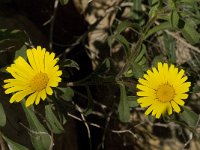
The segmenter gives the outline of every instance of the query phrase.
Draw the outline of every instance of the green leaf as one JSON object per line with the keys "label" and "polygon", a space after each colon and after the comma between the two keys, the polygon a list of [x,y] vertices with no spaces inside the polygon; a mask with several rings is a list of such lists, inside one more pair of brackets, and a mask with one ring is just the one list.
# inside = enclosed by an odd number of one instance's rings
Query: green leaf
{"label": "green leaf", "polygon": [[185,24],[184,29],[183,27],[182,33],[185,39],[192,44],[194,44],[198,43],[200,39],[200,35],[195,28],[195,26],[191,24],[191,23],[186,21]]}
{"label": "green leaf", "polygon": [[[168,58],[169,63],[173,63],[172,64],[176,63],[176,50],[175,52],[176,48],[176,41],[172,36],[167,34],[163,34],[163,37],[164,45]],[[161,59],[163,59],[162,57]]]}
{"label": "green leaf", "polygon": [[122,44],[122,45],[124,48],[125,52],[127,56],[130,54],[130,47],[129,43],[124,36],[123,36],[119,34],[115,37],[117,41],[121,44]]}
{"label": "green leaf", "polygon": [[30,135],[33,146],[36,150],[46,150],[50,148],[51,146],[51,139],[52,141],[51,137],[48,133],[44,126],[42,125],[36,116],[34,112],[34,108],[32,107],[25,107],[24,103],[22,103],[22,107],[25,113],[27,120],[29,124],[30,130]]}
{"label": "green leaf", "polygon": [[128,101],[127,99],[125,86],[123,84],[119,84],[120,88],[120,101],[118,106],[119,120],[122,122],[129,122],[130,120],[130,113]]}
{"label": "green leaf", "polygon": [[142,16],[141,13],[138,12],[142,12],[142,5],[141,0],[133,0],[133,5],[134,3],[133,7],[133,11],[132,9],[133,13],[133,18],[137,20],[140,20]]}
{"label": "green leaf", "polygon": [[25,59],[27,59],[26,50],[27,50],[27,46],[25,45],[24,45],[18,50],[16,50],[15,55],[15,59],[19,57],[20,56],[24,58]]}
{"label": "green leaf", "polygon": [[16,30],[4,29],[0,29],[0,39],[1,43],[0,41],[1,44],[3,40],[4,41],[18,38],[20,36],[21,32],[20,30]]}
{"label": "green leaf", "polygon": [[180,3],[190,3],[199,2],[199,0],[179,0]]}
{"label": "green leaf", "polygon": [[58,134],[63,133],[64,129],[62,125],[59,121],[54,113],[53,109],[52,111],[53,107],[52,105],[46,105],[45,108],[45,114],[47,121],[47,125],[52,132],[53,130],[53,133]]}
{"label": "green leaf", "polygon": [[112,46],[112,45],[114,38],[115,35],[110,35],[109,37],[108,35],[107,42],[108,40],[108,45],[111,50]]}
{"label": "green leaf", "polygon": [[157,67],[159,61],[160,62],[164,62],[164,58],[163,55],[157,55],[159,56],[155,56],[152,62],[152,67]]}
{"label": "green leaf", "polygon": [[168,4],[169,8],[173,10],[176,9],[176,4],[175,6],[174,0],[168,0]]}
{"label": "green leaf", "polygon": [[139,63],[139,62],[143,57],[146,52],[146,46],[143,44],[142,43],[141,49],[139,54],[134,61],[135,63]]}
{"label": "green leaf", "polygon": [[93,106],[93,100],[91,92],[88,86],[86,87],[88,98],[88,102],[87,107],[84,111],[84,114],[87,115],[91,114]]}
{"label": "green leaf", "polygon": [[129,105],[129,107],[136,107],[140,104],[137,103],[137,98],[139,97],[135,96],[127,96],[127,100]]}
{"label": "green leaf", "polygon": [[116,34],[120,34],[122,32],[128,27],[132,26],[132,23],[126,20],[127,21],[123,21],[117,26],[116,30]]}
{"label": "green leaf", "polygon": [[74,61],[70,59],[66,59],[60,62],[60,66],[65,67],[72,67],[78,69],[76,70],[80,70],[80,68],[78,64]]}
{"label": "green leaf", "polygon": [[60,97],[64,100],[67,101],[71,101],[74,95],[74,93],[73,89],[69,87],[67,87],[63,88],[65,87],[60,88],[62,87],[58,87],[56,88],[60,91],[57,91],[59,96]]}
{"label": "green leaf", "polygon": [[174,26],[173,28],[169,22],[164,22],[162,23],[161,23],[158,25],[149,30],[145,36],[145,39],[149,37],[151,35],[160,31],[162,31],[166,29],[174,29]]}
{"label": "green leaf", "polygon": [[95,74],[100,75],[104,74],[110,70],[111,64],[109,59],[107,57],[96,69],[94,72]]}
{"label": "green leaf", "polygon": [[190,127],[195,128],[196,128],[197,124],[198,124],[199,116],[199,115],[194,112],[186,107],[183,107],[183,113],[182,111],[179,115]]}
{"label": "green leaf", "polygon": [[179,19],[179,15],[177,11],[176,10],[172,10],[170,16],[170,22],[172,27],[177,27],[178,28]]}
{"label": "green leaf", "polygon": [[60,0],[60,4],[62,5],[66,5],[69,1],[70,0]]}
{"label": "green leaf", "polygon": [[135,63],[132,63],[131,66],[128,71],[124,73],[124,76],[127,77],[132,77],[133,76],[138,79],[139,78],[143,76],[144,74],[143,66],[140,65]]}
{"label": "green leaf", "polygon": [[162,1],[160,0],[152,0],[151,3],[149,14],[149,17],[152,18],[158,14],[158,13],[162,8]]}
{"label": "green leaf", "polygon": [[24,146],[19,144],[15,142],[3,135],[2,134],[3,139],[4,139],[8,146],[9,150],[30,150]]}
{"label": "green leaf", "polygon": [[0,127],[4,127],[6,124],[6,116],[4,110],[4,109],[1,103],[0,104]]}
{"label": "green leaf", "polygon": [[0,59],[0,66],[3,67],[7,66],[7,65],[12,63],[13,61],[12,59],[14,55],[14,52],[19,49],[24,45],[24,43],[28,41],[28,39],[26,35],[23,31],[17,30],[1,29],[0,30],[0,48],[1,52]]}

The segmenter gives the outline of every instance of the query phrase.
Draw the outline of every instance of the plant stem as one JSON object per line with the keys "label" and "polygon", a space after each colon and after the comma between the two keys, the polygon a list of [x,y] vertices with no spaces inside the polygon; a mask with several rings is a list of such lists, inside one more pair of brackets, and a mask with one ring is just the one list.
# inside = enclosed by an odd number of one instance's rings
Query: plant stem
{"label": "plant stem", "polygon": [[121,70],[117,75],[115,79],[117,80],[115,81],[119,81],[119,80],[122,76],[124,72],[126,72],[129,68],[134,59],[136,59],[136,58],[140,51],[140,48],[142,44],[145,39],[145,36],[147,32],[152,25],[155,21],[157,17],[155,16],[151,18],[150,18],[143,30],[143,32],[142,32],[140,37],[136,44],[134,51],[133,50],[129,58],[128,59],[127,63],[125,64]]}

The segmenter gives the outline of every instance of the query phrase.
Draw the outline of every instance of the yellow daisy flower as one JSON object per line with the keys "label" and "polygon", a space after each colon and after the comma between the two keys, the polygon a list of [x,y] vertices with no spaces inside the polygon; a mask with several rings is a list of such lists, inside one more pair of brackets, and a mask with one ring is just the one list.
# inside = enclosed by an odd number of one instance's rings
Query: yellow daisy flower
{"label": "yellow daisy flower", "polygon": [[20,102],[24,97],[28,96],[28,97],[25,104],[27,107],[31,105],[35,102],[36,106],[38,103],[39,105],[40,99],[45,100],[47,96],[48,95],[52,95],[53,91],[51,87],[57,87],[59,82],[61,82],[61,78],[60,77],[62,73],[63,72],[59,70],[59,66],[57,65],[56,64],[59,59],[55,58],[55,54],[47,52],[45,48],[41,48],[39,45],[35,50],[35,48],[31,49],[27,49],[27,53],[28,63],[20,56],[16,59],[12,65],[6,69],[13,77],[12,79],[8,79],[4,80],[5,83],[4,88],[6,89],[5,93],[7,94],[14,93],[10,100],[10,103],[16,102]]}
{"label": "yellow daisy flower", "polygon": [[157,68],[154,67],[146,72],[148,73],[144,75],[142,79],[141,77],[138,81],[137,87],[140,91],[137,92],[137,95],[140,96],[137,101],[140,105],[143,108],[148,107],[148,108],[144,114],[149,115],[152,111],[152,116],[156,116],[156,118],[160,118],[161,114],[163,115],[163,116],[167,114],[170,115],[172,114],[172,110],[178,113],[179,113],[181,109],[179,105],[183,106],[184,105],[184,101],[183,100],[188,98],[188,94],[185,92],[188,92],[191,85],[191,83],[189,82],[184,82],[188,79],[187,76],[184,76],[184,70],[181,69],[180,71],[173,65],[168,66],[168,64],[166,63],[162,64],[160,61]]}

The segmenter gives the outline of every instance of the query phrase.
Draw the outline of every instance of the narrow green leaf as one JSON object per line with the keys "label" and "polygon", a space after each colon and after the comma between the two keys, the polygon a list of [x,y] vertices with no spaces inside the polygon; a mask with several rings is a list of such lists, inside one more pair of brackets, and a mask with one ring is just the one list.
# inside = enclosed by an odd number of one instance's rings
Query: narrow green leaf
{"label": "narrow green leaf", "polygon": [[134,19],[138,20],[141,19],[142,16],[141,13],[138,13],[142,11],[142,4],[141,0],[133,0],[134,5],[133,6],[133,15]]}
{"label": "narrow green leaf", "polygon": [[[113,36],[115,36],[120,34],[126,29],[129,27],[131,28],[135,28],[139,30],[140,28],[141,27],[137,24],[135,24],[127,20],[120,22],[115,31],[115,32]],[[115,37],[111,37],[113,38]]]}
{"label": "narrow green leaf", "polygon": [[[174,40],[174,39],[171,35],[165,34],[163,34],[163,37],[164,45],[168,58],[169,63],[173,63],[172,64],[176,63],[176,50],[175,52],[176,48],[176,40]],[[162,57],[161,59],[163,59]]]}
{"label": "narrow green leaf", "polygon": [[176,10],[172,10],[170,16],[170,22],[172,27],[177,27],[178,28],[179,19],[179,15],[177,11]]}
{"label": "narrow green leaf", "polygon": [[146,64],[146,60],[147,61],[145,57],[141,57],[143,58],[138,62],[138,65],[142,66]]}
{"label": "narrow green leaf", "polygon": [[180,3],[190,3],[199,2],[199,0],[179,0]]}
{"label": "narrow green leaf", "polygon": [[145,36],[145,39],[149,37],[151,35],[160,31],[162,31],[166,29],[173,29],[173,28],[169,22],[165,22],[161,23],[158,25],[149,30]]}
{"label": "narrow green leaf", "polygon": [[47,121],[47,125],[52,132],[53,130],[53,133],[58,134],[63,133],[64,129],[62,125],[59,121],[54,113],[53,109],[52,111],[53,107],[52,105],[46,105],[45,108],[45,114]]}
{"label": "narrow green leaf", "polygon": [[116,35],[110,35],[109,37],[108,35],[107,42],[108,40],[108,45],[110,49],[112,48],[112,44],[114,40],[114,36]]}
{"label": "narrow green leaf", "polygon": [[25,45],[24,45],[18,50],[16,50],[15,55],[15,59],[19,57],[20,56],[24,58],[25,59],[27,59],[26,50],[27,50],[27,46]]}
{"label": "narrow green leaf", "polygon": [[179,114],[180,116],[190,127],[195,128],[196,128],[197,124],[198,124],[199,116],[199,115],[194,112],[186,107],[183,107],[183,112],[182,112]]}
{"label": "narrow green leaf", "polygon": [[123,84],[119,84],[120,88],[120,101],[118,106],[119,120],[122,122],[129,122],[130,120],[130,113],[128,101],[127,99],[125,86]]}
{"label": "narrow green leaf", "polygon": [[62,5],[66,5],[69,1],[70,0],[60,0],[60,4]]}
{"label": "narrow green leaf", "polygon": [[157,67],[159,61],[160,62],[164,62],[164,58],[163,55],[157,55],[159,56],[155,56],[152,62],[152,67]]}
{"label": "narrow green leaf", "polygon": [[51,140],[52,140],[50,135],[48,133],[44,126],[42,125],[36,116],[34,112],[34,108],[32,107],[25,107],[24,103],[22,103],[22,107],[24,111],[29,124],[30,130],[31,139],[33,146],[36,150],[46,150],[50,148],[51,144]]}
{"label": "narrow green leaf", "polygon": [[189,22],[186,21],[185,24],[184,29],[183,27],[182,33],[185,39],[192,44],[195,44],[199,42],[200,38],[200,33],[198,33],[194,26]]}
{"label": "narrow green leaf", "polygon": [[143,44],[142,43],[141,49],[139,54],[134,61],[135,63],[139,63],[140,61],[143,57],[146,52],[146,46]]}
{"label": "narrow green leaf", "polygon": [[172,10],[176,9],[176,6],[174,0],[168,0],[167,2],[170,9],[172,9]]}
{"label": "narrow green leaf", "polygon": [[129,107],[136,107],[140,104],[137,103],[137,96],[127,96],[127,100],[129,105]]}
{"label": "narrow green leaf", "polygon": [[67,101],[71,101],[74,95],[74,93],[73,89],[69,87],[64,87],[66,88],[62,87],[59,87],[57,88],[59,91],[58,90],[59,94],[58,92],[59,98],[60,96],[63,100]]}
{"label": "narrow green leaf", "polygon": [[149,17],[152,18],[158,14],[158,13],[162,8],[162,1],[160,0],[152,0],[151,3],[149,14]]}
{"label": "narrow green leaf", "polygon": [[107,58],[96,68],[97,69],[93,72],[98,75],[104,74],[110,70],[111,64],[109,59]]}
{"label": "narrow green leaf", "polygon": [[30,150],[24,146],[19,144],[15,142],[3,135],[2,134],[3,139],[4,139],[8,146],[9,150]]}
{"label": "narrow green leaf", "polygon": [[72,67],[78,69],[76,70],[80,70],[80,68],[78,64],[74,61],[70,59],[66,59],[60,62],[60,66],[65,67]]}
{"label": "narrow green leaf", "polygon": [[0,104],[0,127],[4,127],[6,124],[6,116],[4,110],[4,109],[1,103]]}
{"label": "narrow green leaf", "polygon": [[117,26],[116,30],[116,34],[120,34],[122,32],[128,27],[132,25],[132,23],[126,20],[124,21],[123,21]]}
{"label": "narrow green leaf", "polygon": [[88,86],[86,87],[88,98],[88,102],[87,107],[84,111],[85,116],[86,115],[88,115],[92,112],[93,106],[93,98],[90,90]]}
{"label": "narrow green leaf", "polygon": [[131,66],[132,72],[134,77],[138,79],[144,75],[144,72],[142,66],[138,65],[140,64],[133,63]]}
{"label": "narrow green leaf", "polygon": [[124,48],[125,52],[127,56],[130,54],[130,47],[129,43],[124,36],[123,36],[119,34],[116,36],[116,40],[121,44],[122,44],[122,45]]}

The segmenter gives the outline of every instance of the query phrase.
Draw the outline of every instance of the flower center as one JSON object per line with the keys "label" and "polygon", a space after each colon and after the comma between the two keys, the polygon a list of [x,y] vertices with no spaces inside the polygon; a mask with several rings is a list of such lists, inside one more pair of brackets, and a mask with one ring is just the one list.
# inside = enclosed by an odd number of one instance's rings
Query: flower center
{"label": "flower center", "polygon": [[31,88],[36,91],[40,91],[46,88],[46,86],[48,83],[49,79],[46,73],[39,72],[41,73],[36,74],[32,79],[30,83]]}
{"label": "flower center", "polygon": [[165,85],[160,85],[158,89],[156,95],[157,93],[157,97],[159,101],[164,103],[167,102],[171,101],[174,97],[175,94],[174,89],[173,87],[167,84],[163,84]]}

